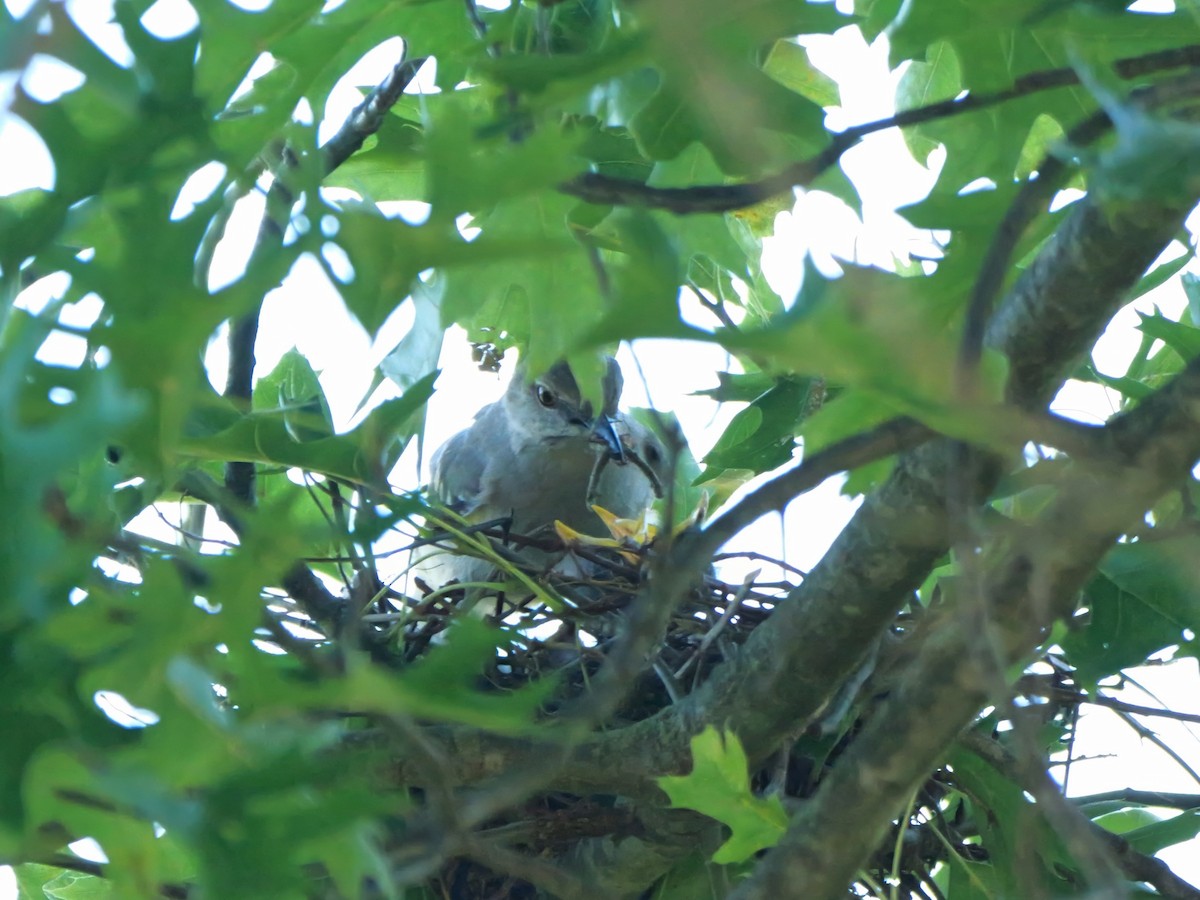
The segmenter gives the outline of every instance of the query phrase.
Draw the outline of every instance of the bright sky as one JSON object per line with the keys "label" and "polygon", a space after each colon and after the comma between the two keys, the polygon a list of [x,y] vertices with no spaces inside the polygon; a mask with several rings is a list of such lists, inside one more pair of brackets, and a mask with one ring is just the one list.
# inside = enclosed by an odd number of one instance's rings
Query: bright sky
{"label": "bright sky", "polygon": [[[763,267],[771,283],[785,298],[795,294],[802,249],[823,272],[835,272],[838,258],[888,266],[894,256],[933,255],[930,235],[907,224],[894,210],[926,196],[935,175],[908,158],[897,131],[872,135],[843,157],[844,168],[863,193],[863,219],[829,195],[799,195],[794,210],[778,217],[775,237],[766,240]],[[339,428],[348,427],[381,359],[408,329],[412,315],[406,303],[373,341],[346,313],[342,301],[315,261],[302,260],[264,306],[258,349],[258,372],[268,372],[285,352],[296,346],[319,372]],[[671,341],[640,341],[618,354],[626,374],[626,405],[654,405],[676,412],[697,458],[707,451],[735,411],[691,394],[716,385],[716,372],[730,367],[723,350],[707,345],[681,347]],[[1081,719],[1077,752],[1092,758],[1071,770],[1071,794],[1086,794],[1118,787],[1200,791],[1175,763],[1104,710],[1088,710]],[[830,125],[837,128],[890,115],[898,73],[887,72],[885,38],[868,47],[854,28],[806,42],[815,63],[839,81],[844,105],[830,113]],[[0,73],[0,196],[29,187],[53,187],[54,169],[39,138],[22,122],[5,112],[17,79],[35,96],[49,100],[79,85],[79,76],[51,59],[38,58],[26,73]],[[841,495],[835,479],[792,503],[784,517],[768,517],[739,538],[735,545],[782,557],[805,570],[818,561],[857,505]],[[479,407],[503,393],[504,380],[475,370],[463,334],[457,330],[445,345],[437,394],[431,403],[426,446],[431,449],[468,424]],[[1176,279],[1118,315],[1097,350],[1096,361],[1104,372],[1121,373],[1136,347],[1136,310],[1149,311],[1155,305],[1174,316],[1187,304]],[[330,118],[322,125],[323,137],[335,130],[360,97],[356,86],[375,84],[398,57],[399,41],[394,39],[371,52],[339,84],[329,102]],[[245,265],[262,205],[254,197],[240,207],[213,264],[215,282],[234,280]],[[1191,659],[1138,672],[1139,681],[1168,707],[1195,710],[1196,661]],[[68,10],[107,53],[118,61],[129,57],[119,30],[110,23],[111,0],[67,2]],[[1072,383],[1055,402],[1059,412],[1089,421],[1101,421],[1117,405],[1111,391]],[[163,38],[187,33],[197,20],[186,0],[158,0],[142,21]],[[1188,726],[1157,719],[1150,724],[1194,767],[1200,770],[1200,741]],[[1200,882],[1200,842],[1194,841],[1163,853],[1184,877]],[[22,305],[38,310],[65,288],[62,279],[47,278],[19,298]],[[82,357],[81,339],[66,336],[43,352],[65,363]],[[409,488],[420,481],[413,447],[393,476],[394,483]],[[221,173],[211,169],[192,178],[190,202],[214,190]],[[73,323],[86,327],[99,315],[99,304],[83,302],[67,312]],[[211,371],[223,372],[224,337],[213,342],[208,359]],[[0,897],[15,896],[10,874],[0,869]],[[22,13],[34,0],[3,0],[11,11]],[[1154,698],[1123,693],[1130,702],[1154,704]],[[703,309],[687,313],[708,326]],[[267,0],[239,5],[262,9]],[[741,580],[737,569],[725,573],[730,580]],[[148,515],[147,528],[162,527]]]}

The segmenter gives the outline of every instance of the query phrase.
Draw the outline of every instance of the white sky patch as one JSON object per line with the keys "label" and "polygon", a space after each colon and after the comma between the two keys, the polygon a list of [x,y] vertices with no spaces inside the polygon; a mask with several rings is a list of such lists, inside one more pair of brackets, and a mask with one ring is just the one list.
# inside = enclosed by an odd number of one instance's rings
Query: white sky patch
{"label": "white sky patch", "polygon": [[173,221],[183,219],[192,213],[199,204],[205,202],[219,187],[227,173],[227,167],[223,164],[214,161],[206,164],[191,174],[182,187],[170,216]]}
{"label": "white sky patch", "polygon": [[159,721],[159,716],[151,710],[139,708],[132,704],[122,695],[112,691],[103,690],[95,692],[94,701],[97,707],[111,720],[122,727],[130,729],[140,729],[155,724]]}
{"label": "white sky patch", "polygon": [[140,22],[149,33],[163,40],[174,40],[190,33],[199,26],[200,20],[195,10],[187,0],[158,0],[142,15]]}
{"label": "white sky patch", "polygon": [[113,18],[114,0],[69,0],[66,4],[67,12],[82,32],[86,34],[103,53],[123,68],[130,68],[133,63],[133,54],[125,40],[123,31]]}
{"label": "white sky patch", "polygon": [[32,56],[21,77],[21,87],[32,99],[45,104],[53,103],[65,95],[79,89],[86,82],[83,73],[66,63],[46,54],[38,53]]}

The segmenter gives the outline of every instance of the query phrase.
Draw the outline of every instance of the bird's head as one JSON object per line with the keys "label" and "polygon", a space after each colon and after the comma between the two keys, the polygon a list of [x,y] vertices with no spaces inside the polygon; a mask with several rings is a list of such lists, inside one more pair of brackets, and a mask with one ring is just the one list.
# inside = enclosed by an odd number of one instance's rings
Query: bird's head
{"label": "bird's head", "polygon": [[624,451],[615,427],[623,384],[621,370],[614,358],[605,356],[600,395],[602,406],[598,411],[591,400],[586,399],[571,369],[566,362],[559,361],[540,377],[530,378],[523,366],[519,365],[503,401],[513,428],[523,433],[527,440],[538,442],[583,438],[603,445],[612,460],[624,463]]}

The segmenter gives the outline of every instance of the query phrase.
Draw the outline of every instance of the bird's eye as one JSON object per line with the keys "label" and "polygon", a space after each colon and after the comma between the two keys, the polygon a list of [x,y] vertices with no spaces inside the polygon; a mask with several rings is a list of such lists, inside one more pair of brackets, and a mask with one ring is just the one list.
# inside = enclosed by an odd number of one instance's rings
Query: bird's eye
{"label": "bird's eye", "polygon": [[554,407],[557,401],[554,393],[546,387],[538,384],[535,391],[538,402],[544,407],[549,408]]}

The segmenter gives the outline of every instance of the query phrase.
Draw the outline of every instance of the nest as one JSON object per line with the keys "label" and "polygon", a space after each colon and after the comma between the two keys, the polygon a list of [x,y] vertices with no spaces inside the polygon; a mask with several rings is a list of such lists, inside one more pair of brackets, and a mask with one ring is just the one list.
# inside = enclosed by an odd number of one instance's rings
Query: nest
{"label": "nest", "polygon": [[[416,597],[387,590],[374,575],[357,583],[352,593],[362,600],[365,644],[380,662],[403,669],[450,640],[455,621],[481,616],[499,631],[495,656],[479,672],[478,687],[485,691],[508,692],[547,678],[555,678],[555,691],[541,709],[547,720],[585,693],[621,634],[632,605],[651,598],[657,556],[654,543],[624,542],[614,546],[564,545],[556,537],[512,535],[493,523],[472,530],[491,539],[492,558],[503,561],[492,587],[453,585],[435,589],[418,581]],[[762,624],[804,574],[785,563],[752,553],[722,555],[716,562],[741,555],[761,568],[739,583],[727,583],[711,571],[699,580],[672,615],[645,673],[628,690],[623,704],[606,724],[626,724],[648,718],[696,690]],[[619,797],[544,791],[480,826],[479,837],[496,840],[531,858],[552,859],[589,837],[615,839],[640,833],[636,810]],[[979,830],[960,802],[943,815],[943,801],[954,788],[953,775],[936,771],[917,795],[912,816],[896,825],[864,871],[883,879],[895,872],[897,841],[903,836],[902,887],[920,897],[934,867],[952,855],[980,862],[987,852],[974,844]],[[796,801],[809,797],[857,734],[862,718],[887,689],[855,679],[818,720],[782,748],[751,777],[752,788]],[[496,872],[475,858],[448,859],[432,878],[438,892],[445,897],[533,898],[541,894],[520,878]],[[535,548],[556,564],[529,565],[527,548]],[[758,578],[760,571],[773,569],[788,577],[773,581]],[[901,617],[891,635],[898,639],[911,626]],[[445,541],[445,534],[424,539]]]}
{"label": "nest", "polygon": [[[497,525],[477,532],[491,539],[496,556],[503,560],[490,587],[450,585],[436,590],[418,581],[420,597],[381,596],[366,621],[376,624],[375,642],[387,643],[405,664],[414,661],[440,642],[455,620],[473,614],[504,630],[505,644],[493,665],[484,673],[487,685],[506,692],[547,676],[562,678],[558,702],[581,694],[620,634],[627,609],[644,599],[654,574],[655,544],[626,540],[616,546],[564,545],[557,537],[513,536]],[[651,673],[631,691],[629,703],[620,715],[624,722],[648,716],[693,691],[769,614],[795,583],[787,580],[757,581],[758,572],[737,585],[726,582],[710,572],[700,579],[673,614],[652,662]],[[520,551],[534,547],[554,564],[531,565]],[[784,571],[798,572],[782,562],[755,557]],[[546,592],[540,596],[526,585],[531,581]]]}

